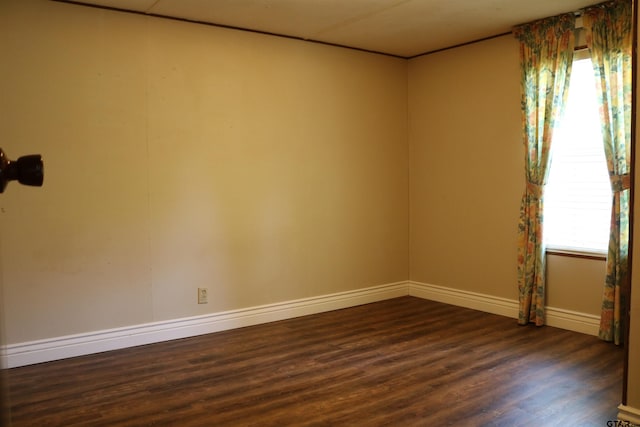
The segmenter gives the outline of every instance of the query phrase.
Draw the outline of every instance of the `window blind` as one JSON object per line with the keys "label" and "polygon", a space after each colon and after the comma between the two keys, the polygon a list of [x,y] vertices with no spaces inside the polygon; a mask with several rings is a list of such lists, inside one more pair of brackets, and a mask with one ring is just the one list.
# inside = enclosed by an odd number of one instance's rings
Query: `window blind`
{"label": "window blind", "polygon": [[567,103],[564,114],[554,134],[551,152],[551,161],[547,185],[545,189],[544,224],[545,244],[552,249],[585,252],[606,253],[609,239],[609,231],[612,197],[603,145],[595,82],[591,60],[587,58],[574,60]]}

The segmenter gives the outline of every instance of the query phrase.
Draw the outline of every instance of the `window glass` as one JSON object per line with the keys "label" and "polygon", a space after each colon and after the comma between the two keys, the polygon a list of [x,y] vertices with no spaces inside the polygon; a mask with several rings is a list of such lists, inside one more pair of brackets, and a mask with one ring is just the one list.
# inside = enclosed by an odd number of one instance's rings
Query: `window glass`
{"label": "window glass", "polygon": [[612,201],[611,191],[604,152],[595,82],[591,60],[587,59],[574,60],[567,103],[564,114],[555,132],[551,150],[551,163],[547,185],[545,189],[544,224],[545,241],[548,248],[584,252],[606,253],[609,237],[610,214]]}

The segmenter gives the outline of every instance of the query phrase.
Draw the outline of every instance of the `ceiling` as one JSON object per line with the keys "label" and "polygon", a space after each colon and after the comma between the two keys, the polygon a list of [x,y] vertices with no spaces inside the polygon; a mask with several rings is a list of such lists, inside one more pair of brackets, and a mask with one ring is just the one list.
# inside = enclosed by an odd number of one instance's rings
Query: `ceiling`
{"label": "ceiling", "polygon": [[353,0],[77,0],[72,3],[81,3],[159,16],[164,16],[239,28],[373,51],[407,58],[425,53],[509,32],[514,25],[561,13],[575,11],[602,0]]}

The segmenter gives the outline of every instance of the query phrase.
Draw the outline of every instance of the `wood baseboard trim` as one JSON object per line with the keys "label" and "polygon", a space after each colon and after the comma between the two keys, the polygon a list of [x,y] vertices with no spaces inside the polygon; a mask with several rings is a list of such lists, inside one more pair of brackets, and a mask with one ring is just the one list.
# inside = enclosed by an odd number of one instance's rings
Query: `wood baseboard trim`
{"label": "wood baseboard trim", "polygon": [[11,368],[113,350],[189,337],[308,315],[360,305],[408,295],[407,281],[376,286],[332,294],[204,315],[119,328],[8,345],[3,350],[0,355],[2,368]]}
{"label": "wood baseboard trim", "polygon": [[[409,295],[486,312],[516,319],[518,315],[518,301],[489,295],[418,282],[409,281]],[[550,326],[596,336],[598,335],[599,322],[600,318],[594,315],[546,306],[546,324]]]}
{"label": "wood baseboard trim", "polygon": [[640,409],[620,404],[622,405],[617,406],[619,411],[617,416],[618,420],[627,422],[633,424],[631,425],[640,426]]}

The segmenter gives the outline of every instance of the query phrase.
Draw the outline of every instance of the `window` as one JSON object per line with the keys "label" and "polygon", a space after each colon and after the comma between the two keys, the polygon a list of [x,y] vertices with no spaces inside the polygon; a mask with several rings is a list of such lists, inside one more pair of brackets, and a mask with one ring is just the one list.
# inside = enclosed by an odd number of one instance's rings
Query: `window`
{"label": "window", "polygon": [[551,150],[551,161],[547,185],[545,191],[544,224],[545,242],[549,249],[604,254],[608,249],[610,218],[612,198],[602,138],[598,104],[592,63],[589,58],[574,60],[571,76],[567,103],[564,114],[555,132]]}

